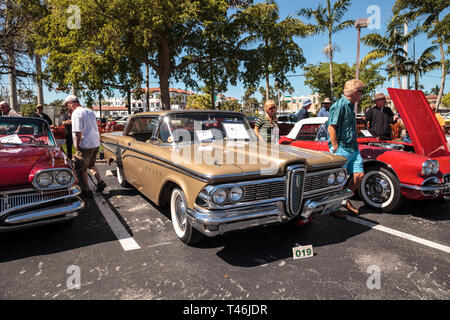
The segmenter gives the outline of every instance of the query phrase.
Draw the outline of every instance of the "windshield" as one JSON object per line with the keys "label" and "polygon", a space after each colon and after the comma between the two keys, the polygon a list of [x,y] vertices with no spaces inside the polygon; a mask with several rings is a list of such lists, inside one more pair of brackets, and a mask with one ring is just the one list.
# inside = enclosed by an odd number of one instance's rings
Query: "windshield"
{"label": "windshield", "polygon": [[242,115],[237,114],[215,113],[194,113],[190,114],[175,114],[166,116],[161,122],[158,134],[158,138],[163,142],[210,142],[220,140],[235,140],[248,141],[257,139],[246,118]]}
{"label": "windshield", "polygon": [[2,146],[7,145],[20,145],[49,146],[55,146],[56,144],[46,121],[36,118],[0,117],[0,143]]}

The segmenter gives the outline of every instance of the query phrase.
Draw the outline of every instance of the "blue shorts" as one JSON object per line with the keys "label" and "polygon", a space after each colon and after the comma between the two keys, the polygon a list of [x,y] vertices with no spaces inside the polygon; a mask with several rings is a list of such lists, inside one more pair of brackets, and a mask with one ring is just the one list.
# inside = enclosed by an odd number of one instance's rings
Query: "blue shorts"
{"label": "blue shorts", "polygon": [[[349,175],[355,173],[359,173],[364,172],[363,164],[363,160],[360,154],[359,149],[355,150],[351,148],[342,147],[338,147],[337,151],[335,153],[336,155],[340,155],[346,158],[347,162],[344,167]],[[333,152],[333,148],[331,146],[329,151]]]}

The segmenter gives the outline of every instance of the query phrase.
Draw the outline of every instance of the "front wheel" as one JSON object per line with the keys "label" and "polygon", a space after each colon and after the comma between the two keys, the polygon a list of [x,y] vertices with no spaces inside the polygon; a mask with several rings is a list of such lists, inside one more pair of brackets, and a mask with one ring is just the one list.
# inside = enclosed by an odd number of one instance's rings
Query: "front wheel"
{"label": "front wheel", "polygon": [[404,199],[401,193],[399,181],[393,173],[384,168],[380,167],[381,168],[370,168],[368,172],[366,172],[361,182],[360,189],[360,194],[366,204],[373,208],[386,212],[391,212],[400,206]]}
{"label": "front wheel", "polygon": [[187,244],[192,244],[197,242],[202,239],[202,235],[196,230],[192,226],[189,221],[187,217],[187,202],[183,191],[178,188],[174,188],[171,195],[170,206],[171,218],[173,227],[176,234],[179,239],[183,242]]}

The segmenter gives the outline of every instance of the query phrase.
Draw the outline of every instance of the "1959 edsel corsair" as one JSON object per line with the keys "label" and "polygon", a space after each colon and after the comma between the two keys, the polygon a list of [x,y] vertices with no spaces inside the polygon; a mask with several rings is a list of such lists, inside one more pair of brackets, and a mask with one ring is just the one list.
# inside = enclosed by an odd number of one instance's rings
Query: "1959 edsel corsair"
{"label": "1959 edsel corsair", "polygon": [[230,231],[257,226],[290,221],[296,218],[308,217],[314,214],[326,214],[337,209],[344,200],[352,196],[352,192],[345,188],[346,171],[342,168],[346,158],[331,154],[260,142],[254,134],[243,114],[234,112],[198,110],[185,110],[134,114],[122,133],[108,133],[101,136],[105,158],[109,163],[117,163],[117,179],[122,186],[130,184],[158,206],[169,205],[173,227],[178,238],[185,243],[192,243],[200,239],[201,235],[214,236]]}
{"label": "1959 edsel corsair", "polygon": [[17,117],[5,117],[0,117],[0,232],[9,231],[58,222],[70,221],[77,215],[77,211],[84,207],[84,202],[77,196],[82,192],[76,184],[77,180],[71,164],[68,158],[57,144],[55,139],[46,121],[39,118]]}

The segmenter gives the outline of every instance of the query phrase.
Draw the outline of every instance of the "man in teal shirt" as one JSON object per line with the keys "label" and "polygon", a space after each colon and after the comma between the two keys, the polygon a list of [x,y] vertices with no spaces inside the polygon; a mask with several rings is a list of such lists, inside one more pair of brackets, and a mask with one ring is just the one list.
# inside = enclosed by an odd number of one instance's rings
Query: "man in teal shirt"
{"label": "man in teal shirt", "polygon": [[[363,162],[359,150],[357,141],[356,120],[356,116],[354,112],[354,103],[360,100],[365,86],[363,82],[357,79],[353,79],[346,82],[344,88],[344,96],[333,104],[330,109],[328,120],[329,144],[330,151],[338,155],[344,156],[347,160],[345,167],[350,177],[348,183],[348,187],[355,193],[358,189],[364,174]],[[346,208],[355,214],[360,212],[347,199]],[[341,212],[334,214],[339,217],[344,217]]]}

